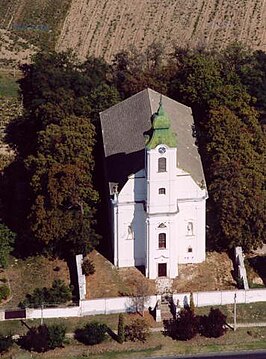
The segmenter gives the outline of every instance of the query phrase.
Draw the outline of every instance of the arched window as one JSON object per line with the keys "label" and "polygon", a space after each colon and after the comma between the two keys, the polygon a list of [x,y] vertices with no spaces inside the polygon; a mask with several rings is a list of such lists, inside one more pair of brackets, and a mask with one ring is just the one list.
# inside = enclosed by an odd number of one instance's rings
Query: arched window
{"label": "arched window", "polygon": [[164,157],[162,157],[158,159],[158,172],[166,172],[166,158]]}
{"label": "arched window", "polygon": [[165,188],[159,188],[159,194],[165,194],[166,192]]}
{"label": "arched window", "polygon": [[192,253],[193,251],[191,246],[189,246],[188,249],[188,253]]}
{"label": "arched window", "polygon": [[159,249],[165,249],[166,247],[166,233],[160,233],[159,236],[159,241],[158,245]]}
{"label": "arched window", "polygon": [[188,236],[192,236],[193,234],[193,223],[194,222],[191,221],[187,222],[187,234]]}

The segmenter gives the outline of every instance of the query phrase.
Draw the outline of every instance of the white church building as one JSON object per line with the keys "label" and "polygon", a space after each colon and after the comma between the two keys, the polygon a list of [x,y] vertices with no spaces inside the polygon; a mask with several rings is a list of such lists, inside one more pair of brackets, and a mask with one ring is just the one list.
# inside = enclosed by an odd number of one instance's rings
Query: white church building
{"label": "white church building", "polygon": [[110,195],[111,219],[113,230],[113,248],[114,264],[118,267],[144,266],[147,277],[153,279],[160,277],[175,278],[178,274],[178,264],[199,263],[205,260],[206,201],[208,197],[202,165],[196,142],[194,122],[190,108],[150,89],[146,89],[100,113],[105,159],[106,177],[109,185]]}

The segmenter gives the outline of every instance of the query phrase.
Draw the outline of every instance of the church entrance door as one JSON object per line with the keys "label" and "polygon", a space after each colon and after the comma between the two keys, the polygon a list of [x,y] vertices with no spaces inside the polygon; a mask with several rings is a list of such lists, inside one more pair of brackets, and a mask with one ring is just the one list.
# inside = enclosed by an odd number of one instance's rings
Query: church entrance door
{"label": "church entrance door", "polygon": [[159,263],[158,266],[158,277],[166,277],[167,275],[167,263]]}

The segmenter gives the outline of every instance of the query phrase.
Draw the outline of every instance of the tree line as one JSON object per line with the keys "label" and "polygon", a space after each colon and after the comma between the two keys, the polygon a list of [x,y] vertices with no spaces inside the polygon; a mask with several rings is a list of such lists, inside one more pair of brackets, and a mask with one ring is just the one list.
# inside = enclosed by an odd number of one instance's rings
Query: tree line
{"label": "tree line", "polygon": [[1,209],[2,221],[17,234],[16,249],[19,254],[31,254],[42,252],[66,256],[76,253],[87,253],[97,245],[104,219],[102,213],[105,193],[102,164],[102,149],[99,112],[148,87],[152,88],[180,102],[192,107],[199,149],[202,158],[209,194],[207,213],[208,221],[208,245],[209,249],[226,250],[241,244],[246,252],[263,244],[265,214],[264,169],[265,138],[263,132],[266,110],[266,54],[261,51],[252,51],[234,43],[224,50],[218,51],[213,50],[176,48],[173,54],[166,56],[161,46],[155,43],[140,55],[134,49],[118,53],[111,64],[107,64],[102,58],[90,57],[81,64],[72,53],[39,52],[33,59],[33,63],[20,66],[23,75],[19,83],[24,110],[22,115],[9,124],[6,130],[6,140],[15,152],[15,159],[4,171],[2,176]]}

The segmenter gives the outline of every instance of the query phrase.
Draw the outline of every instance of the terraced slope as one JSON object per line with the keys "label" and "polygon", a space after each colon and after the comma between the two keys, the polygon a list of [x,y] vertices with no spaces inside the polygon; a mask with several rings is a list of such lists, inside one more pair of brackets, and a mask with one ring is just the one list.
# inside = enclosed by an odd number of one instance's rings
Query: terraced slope
{"label": "terraced slope", "polygon": [[36,51],[36,47],[46,47],[61,50],[73,48],[82,60],[89,54],[104,56],[107,60],[111,59],[113,54],[132,45],[136,46],[140,51],[153,42],[162,42],[167,50],[171,50],[173,45],[193,46],[202,45],[222,47],[235,40],[239,40],[255,49],[266,50],[266,0],[0,0],[0,59],[4,58],[27,61],[30,54]]}
{"label": "terraced slope", "polygon": [[81,58],[85,58],[88,54],[101,55],[110,60],[113,54],[122,49],[126,48],[133,43],[140,51],[154,41],[163,43],[170,50],[173,44],[194,46],[203,45],[221,47],[235,40],[239,40],[255,49],[261,49],[266,50],[266,0],[260,0],[135,0],[73,0],[57,42],[57,50],[64,50],[71,47]]}

